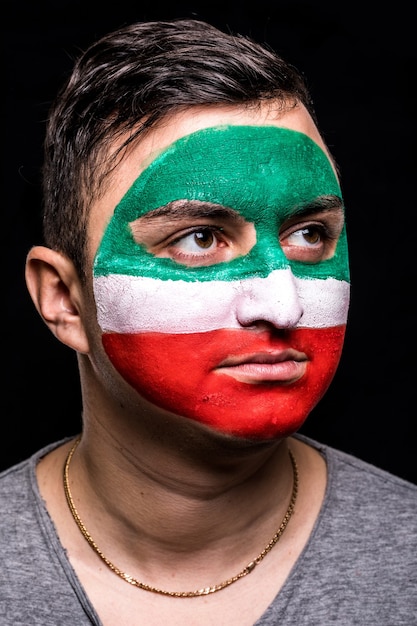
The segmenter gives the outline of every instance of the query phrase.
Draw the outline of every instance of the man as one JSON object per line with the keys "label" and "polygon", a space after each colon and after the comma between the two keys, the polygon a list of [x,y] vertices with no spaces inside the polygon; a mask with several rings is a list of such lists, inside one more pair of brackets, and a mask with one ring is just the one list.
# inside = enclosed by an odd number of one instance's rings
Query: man
{"label": "man", "polygon": [[341,356],[349,302],[349,273],[343,201],[336,166],[318,130],[308,91],[299,73],[272,52],[243,37],[227,35],[200,21],[133,24],[98,41],[81,57],[51,111],[45,146],[44,187],[44,245],[31,248],[27,261],[27,284],[37,310],[56,337],[77,352],[83,401],[83,428],[79,438],[55,443],[1,476],[3,580],[0,624],[248,624],[410,624],[417,619],[415,593],[417,487],[405,481],[295,434],[330,384]]}

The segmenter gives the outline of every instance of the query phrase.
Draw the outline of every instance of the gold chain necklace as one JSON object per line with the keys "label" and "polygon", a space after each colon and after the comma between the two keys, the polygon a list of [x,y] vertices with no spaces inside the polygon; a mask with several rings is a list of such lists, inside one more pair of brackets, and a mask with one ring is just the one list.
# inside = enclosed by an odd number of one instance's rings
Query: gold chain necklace
{"label": "gold chain necklace", "polygon": [[293,453],[289,449],[289,454],[293,470],[293,487],[289,505],[279,528],[270,541],[254,560],[250,561],[238,574],[218,584],[193,591],[180,592],[163,590],[146,584],[139,581],[121,570],[110,561],[103,553],[97,545],[87,530],[76,509],[69,486],[69,481],[68,476],[70,463],[73,455],[81,439],[77,438],[66,459],[63,476],[64,488],[67,502],[72,515],[80,531],[90,546],[104,562],[109,567],[111,571],[130,584],[144,590],[171,597],[188,598],[202,596],[214,593],[227,587],[252,572],[255,568],[271,550],[281,537],[293,513],[298,491],[298,467]]}

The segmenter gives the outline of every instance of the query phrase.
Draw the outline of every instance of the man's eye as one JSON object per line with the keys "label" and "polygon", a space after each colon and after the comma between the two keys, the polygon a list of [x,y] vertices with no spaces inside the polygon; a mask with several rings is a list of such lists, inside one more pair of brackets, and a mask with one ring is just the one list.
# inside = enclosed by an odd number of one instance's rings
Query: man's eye
{"label": "man's eye", "polygon": [[228,240],[223,231],[223,229],[217,226],[201,226],[189,230],[180,236],[178,236],[165,243],[163,252],[158,255],[172,258],[176,262],[194,266],[201,266],[213,264],[228,260],[233,251],[233,247],[232,242]]}
{"label": "man's eye", "polygon": [[333,255],[337,241],[337,238],[332,237],[324,225],[318,224],[308,224],[299,228],[295,228],[281,234],[280,240],[282,248],[286,256],[289,260],[305,262],[306,263],[317,263],[331,257]]}
{"label": "man's eye", "polygon": [[215,233],[214,229],[210,228],[200,228],[178,239],[170,244],[169,248],[175,248],[179,251],[193,254],[197,254],[200,252],[205,252],[214,248],[221,243]]}
{"label": "man's eye", "polygon": [[311,227],[306,227],[298,230],[289,235],[286,240],[288,245],[305,246],[314,245],[318,245],[322,242],[323,236],[323,229],[316,226]]}
{"label": "man's eye", "polygon": [[159,211],[141,217],[129,224],[135,242],[156,258],[168,259],[188,267],[199,268],[229,262],[248,253],[256,243],[256,233],[254,224],[245,220],[242,216],[232,209],[216,206],[211,212],[207,203],[202,203],[195,206],[188,202],[176,211],[171,207],[171,211],[164,207]]}

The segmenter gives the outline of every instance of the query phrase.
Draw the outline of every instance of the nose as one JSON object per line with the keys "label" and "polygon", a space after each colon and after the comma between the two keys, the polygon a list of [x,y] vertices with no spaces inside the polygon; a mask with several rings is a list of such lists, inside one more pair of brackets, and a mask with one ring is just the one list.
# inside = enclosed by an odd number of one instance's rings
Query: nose
{"label": "nose", "polygon": [[272,271],[266,278],[254,278],[241,281],[237,288],[238,292],[235,302],[237,319],[240,324],[245,327],[258,325],[264,321],[278,328],[291,328],[296,326],[303,314],[303,308],[296,288],[296,284],[291,270],[287,268]]}

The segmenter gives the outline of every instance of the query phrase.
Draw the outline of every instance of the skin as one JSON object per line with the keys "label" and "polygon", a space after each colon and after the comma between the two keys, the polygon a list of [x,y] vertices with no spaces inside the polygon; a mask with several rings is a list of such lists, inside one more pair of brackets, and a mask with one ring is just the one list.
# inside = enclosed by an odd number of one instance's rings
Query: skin
{"label": "skin", "polygon": [[[71,262],[59,253],[37,245],[28,255],[26,275],[28,288],[42,318],[59,340],[77,352],[83,398],[83,437],[71,463],[70,484],[81,518],[104,553],[123,570],[143,581],[163,588],[185,590],[208,586],[235,574],[263,548],[276,531],[288,505],[293,480],[287,445],[295,452],[300,474],[300,489],[293,518],[279,543],[253,573],[220,593],[188,602],[157,596],[132,588],[104,567],[79,532],[66,506],[62,483],[62,469],[70,444],[63,445],[42,459],[37,468],[39,488],[75,571],[104,623],[161,624],[253,624],[280,589],[310,535],[322,503],[326,482],[326,467],[320,455],[306,444],[286,437],[254,438],[240,437],[177,414],[143,396],[117,371],[103,346],[103,333],[97,320],[92,283],[83,288]],[[280,113],[270,105],[251,111],[233,107],[201,108],[175,115],[130,149],[111,177],[106,193],[93,203],[89,226],[89,256],[91,267],[116,206],[140,174],[172,142],[199,129],[220,125],[275,125],[306,134],[327,154],[326,148],[312,120],[302,105]],[[272,321],[263,319],[261,308],[257,320],[251,322],[252,330],[261,334]],[[253,244],[253,231],[250,226],[242,239],[241,254]]]}

